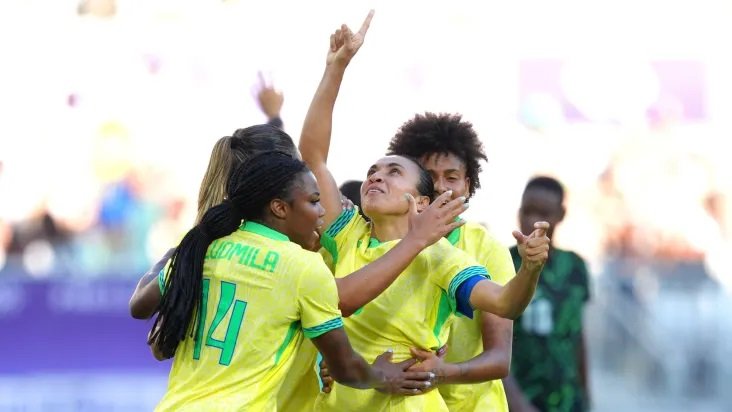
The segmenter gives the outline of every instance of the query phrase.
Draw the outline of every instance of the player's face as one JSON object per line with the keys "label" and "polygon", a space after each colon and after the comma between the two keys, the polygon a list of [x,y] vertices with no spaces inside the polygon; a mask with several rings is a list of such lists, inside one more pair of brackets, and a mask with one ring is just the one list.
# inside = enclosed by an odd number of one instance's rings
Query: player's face
{"label": "player's face", "polygon": [[366,179],[361,186],[361,203],[365,214],[373,219],[377,215],[404,215],[408,210],[408,203],[404,195],[408,193],[418,199],[418,208],[422,207],[420,203],[424,203],[423,198],[416,192],[420,177],[420,171],[419,166],[409,159],[399,156],[388,156],[379,160],[369,168]]}
{"label": "player's face", "polygon": [[295,185],[291,194],[292,199],[289,203],[289,208],[285,224],[287,228],[286,233],[290,240],[309,250],[315,249],[319,239],[318,231],[320,231],[323,224],[323,218],[325,214],[325,210],[320,203],[320,195],[318,186],[312,173],[308,172],[299,175],[300,184]]}
{"label": "player's face", "polygon": [[434,182],[435,194],[436,197],[449,190],[453,191],[452,199],[463,196],[467,197],[469,193],[469,185],[470,181],[466,174],[467,170],[464,162],[454,154],[450,153],[434,153],[429,155],[423,156],[420,160],[424,168],[428,170]]}
{"label": "player's face", "polygon": [[564,213],[564,209],[561,203],[559,195],[549,190],[541,188],[530,188],[524,193],[519,211],[519,219],[522,232],[527,235],[532,232],[534,223],[540,221],[545,221],[550,223],[550,229],[547,235],[551,238],[554,227],[562,220]]}

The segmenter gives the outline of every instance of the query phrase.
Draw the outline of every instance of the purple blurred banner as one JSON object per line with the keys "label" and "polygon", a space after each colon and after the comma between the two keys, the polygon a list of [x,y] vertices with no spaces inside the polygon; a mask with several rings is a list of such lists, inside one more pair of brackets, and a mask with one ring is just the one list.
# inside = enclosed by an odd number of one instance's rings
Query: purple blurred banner
{"label": "purple blurred banner", "polygon": [[694,60],[671,60],[635,61],[609,57],[601,61],[584,61],[579,63],[561,59],[531,59],[520,62],[519,73],[519,97],[523,115],[529,114],[529,123],[542,120],[533,118],[548,115],[540,112],[548,110],[547,105],[551,104],[561,117],[570,122],[585,122],[589,120],[585,114],[606,115],[610,117],[617,114],[617,107],[641,105],[639,114],[644,115],[651,121],[657,121],[659,117],[668,116],[670,111],[683,122],[704,120],[707,116],[706,103],[706,71],[703,62]]}
{"label": "purple blurred banner", "polygon": [[0,282],[0,374],[109,371],[167,373],[170,367],[169,362],[158,362],[152,357],[146,344],[146,335],[153,321],[133,320],[129,314],[128,300],[137,282],[128,280],[62,281],[7,281]]}

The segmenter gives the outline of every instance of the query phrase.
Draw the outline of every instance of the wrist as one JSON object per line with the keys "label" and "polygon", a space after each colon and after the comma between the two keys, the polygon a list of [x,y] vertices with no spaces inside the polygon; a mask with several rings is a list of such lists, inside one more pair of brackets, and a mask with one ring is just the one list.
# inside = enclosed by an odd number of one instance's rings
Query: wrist
{"label": "wrist", "polygon": [[462,371],[461,367],[457,364],[448,363],[444,363],[432,372],[435,373],[437,380],[437,384],[446,384],[457,383],[461,377]]}
{"label": "wrist", "polygon": [[402,240],[400,243],[403,243],[405,248],[411,253],[415,256],[419,254],[424,249],[429,246],[429,242],[425,239],[421,239],[410,231]]}
{"label": "wrist", "polygon": [[532,276],[539,276],[543,268],[544,264],[540,263],[527,262],[523,259],[517,275],[521,274],[527,276],[525,275]]}
{"label": "wrist", "polygon": [[348,62],[338,60],[334,60],[326,65],[326,75],[333,76],[337,76],[342,77],[348,65]]}

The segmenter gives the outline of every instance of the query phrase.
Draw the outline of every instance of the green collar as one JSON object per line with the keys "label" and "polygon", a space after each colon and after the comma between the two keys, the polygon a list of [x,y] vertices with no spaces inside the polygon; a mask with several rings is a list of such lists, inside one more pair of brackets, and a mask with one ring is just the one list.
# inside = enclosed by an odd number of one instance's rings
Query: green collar
{"label": "green collar", "polygon": [[462,230],[462,226],[455,229],[449,233],[446,237],[449,242],[454,246],[459,241],[461,232]]}
{"label": "green collar", "polygon": [[369,240],[368,248],[372,248],[377,247],[383,243],[378,240],[378,239],[371,237]]}
{"label": "green collar", "polygon": [[240,226],[240,230],[241,230],[257,234],[268,238],[273,240],[282,241],[289,241],[289,237],[269,227],[259,223],[251,221],[246,221]]}

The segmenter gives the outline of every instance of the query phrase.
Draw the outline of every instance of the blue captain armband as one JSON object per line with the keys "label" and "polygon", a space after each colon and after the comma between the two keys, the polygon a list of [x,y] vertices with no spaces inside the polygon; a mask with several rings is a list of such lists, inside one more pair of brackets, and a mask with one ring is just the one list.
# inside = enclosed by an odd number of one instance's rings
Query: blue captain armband
{"label": "blue captain armband", "polygon": [[456,304],[456,312],[472,319],[474,310],[470,304],[470,296],[475,285],[482,280],[491,279],[485,268],[481,266],[473,266],[462,271],[452,280],[448,293],[453,294]]}

